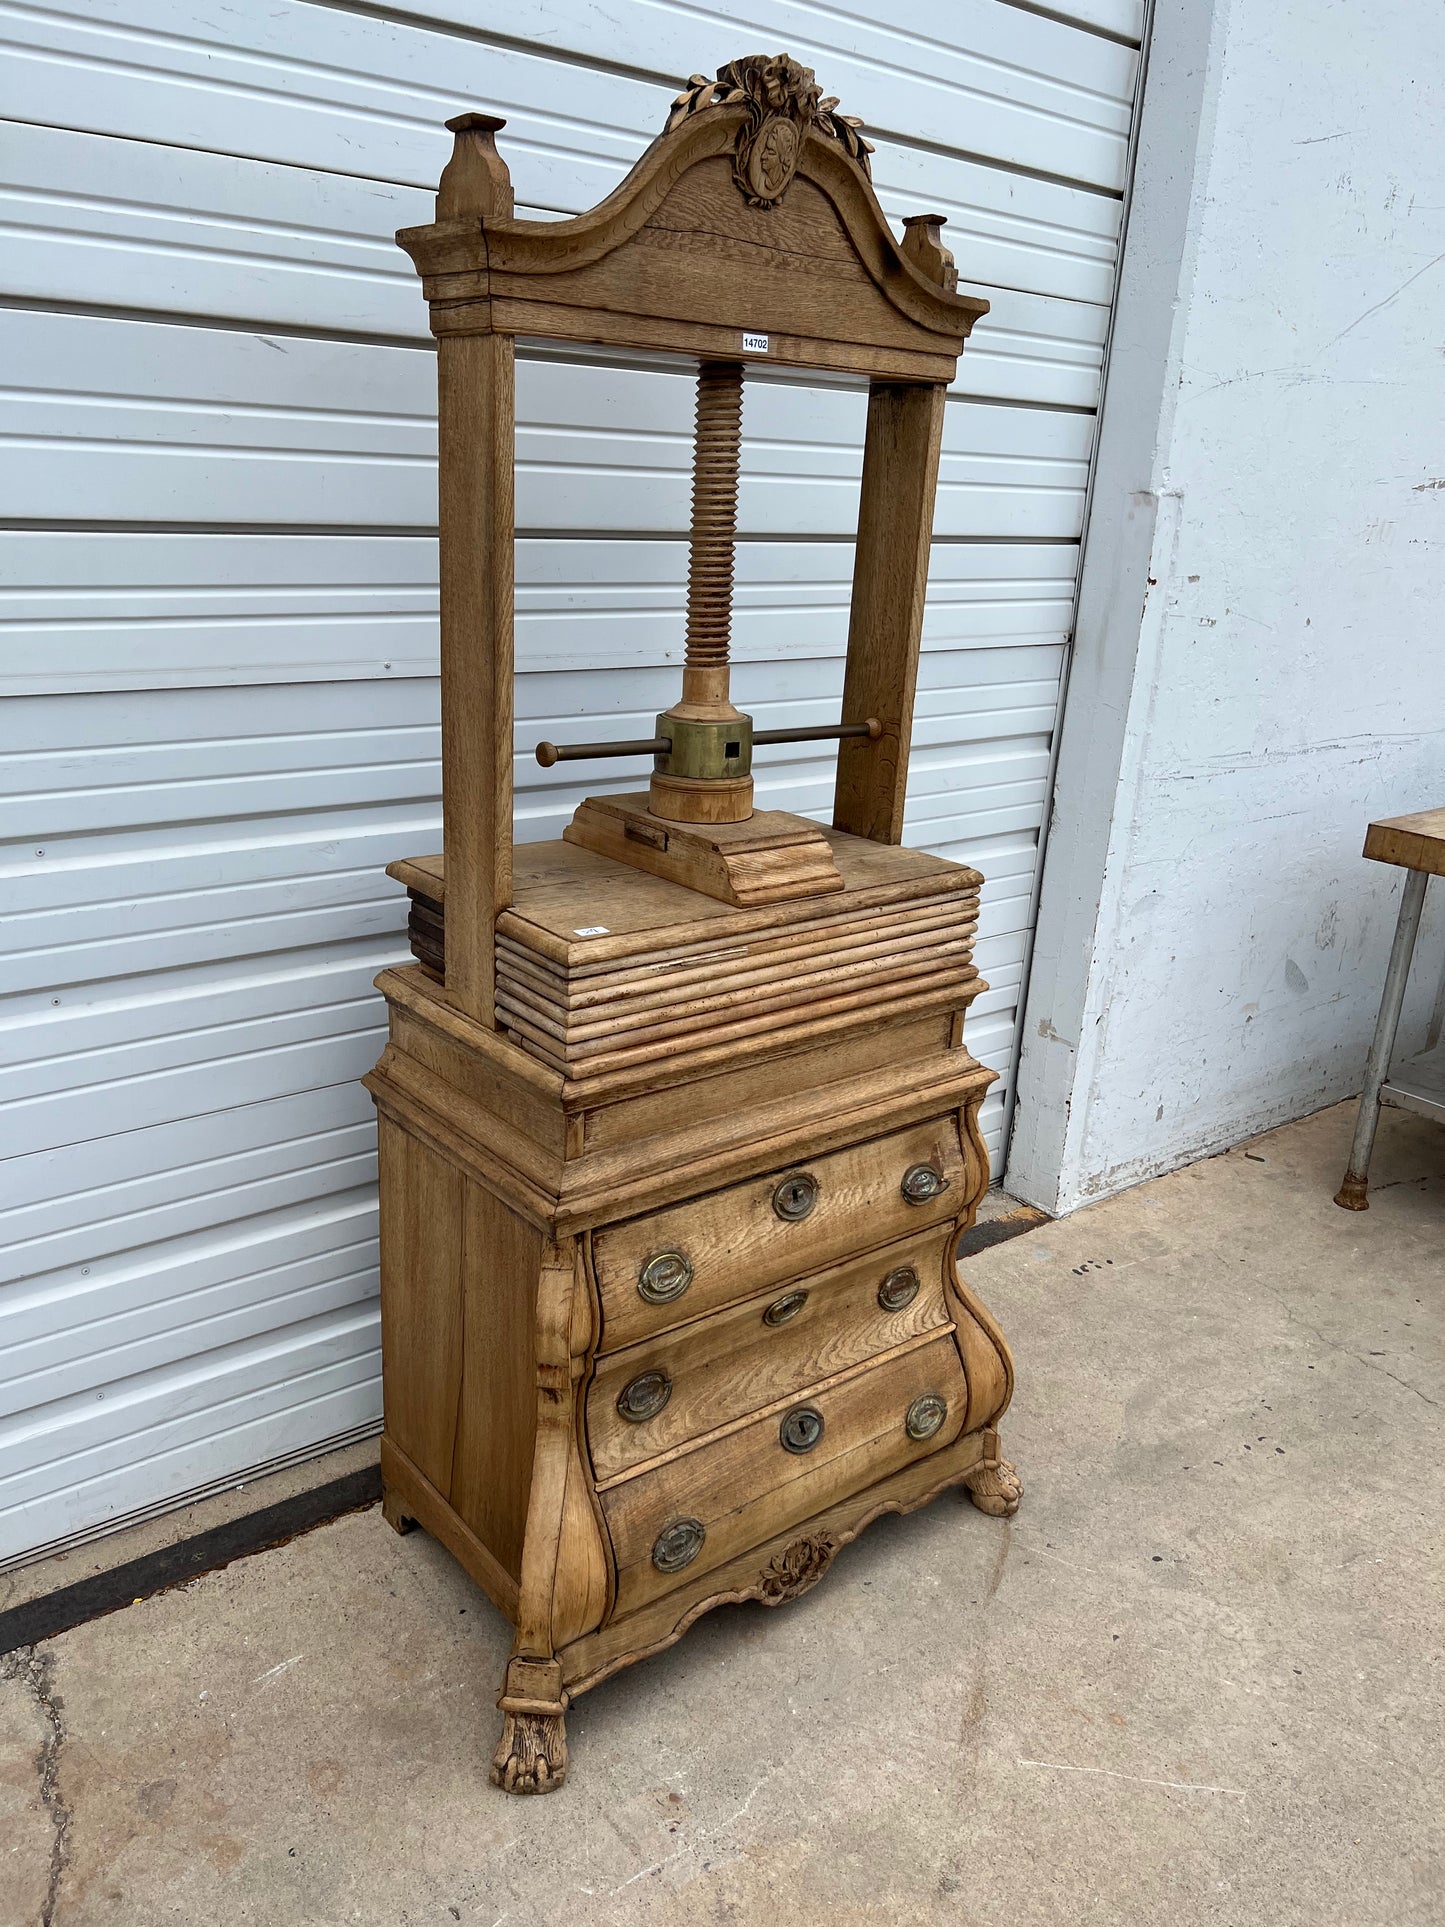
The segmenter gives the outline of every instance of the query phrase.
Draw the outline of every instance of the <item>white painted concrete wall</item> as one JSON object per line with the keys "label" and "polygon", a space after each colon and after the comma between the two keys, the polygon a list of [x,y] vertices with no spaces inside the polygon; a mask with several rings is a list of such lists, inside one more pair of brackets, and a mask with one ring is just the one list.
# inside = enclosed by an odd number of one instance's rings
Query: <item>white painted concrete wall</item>
{"label": "white painted concrete wall", "polygon": [[[1445,352],[1445,143],[1441,143],[1438,76],[1445,68],[1445,17],[1436,0],[1389,0],[1368,9],[1286,0],[1265,9],[1224,0],[1214,7],[1160,4],[1144,108],[1136,204],[1131,216],[1021,1066],[1010,1188],[1059,1212],[1354,1092],[1371,1030],[1403,873],[1359,859],[1368,819],[1445,803]],[[1420,1049],[1440,976],[1445,890],[1434,886],[1400,1046]]]}

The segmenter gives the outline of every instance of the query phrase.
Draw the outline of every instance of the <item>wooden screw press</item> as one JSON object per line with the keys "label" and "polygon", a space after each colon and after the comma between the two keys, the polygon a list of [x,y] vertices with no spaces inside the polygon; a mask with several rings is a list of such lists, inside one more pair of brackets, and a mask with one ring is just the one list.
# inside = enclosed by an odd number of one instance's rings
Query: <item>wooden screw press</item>
{"label": "wooden screw press", "polygon": [[[896,239],[870,187],[867,142],[798,62],[755,54],[688,82],[660,135],[614,193],[587,214],[559,222],[517,221],[493,116],[461,115],[432,223],[398,236],[421,273],[439,353],[444,852],[391,865],[411,895],[414,965],[384,973],[390,1040],[368,1082],[380,1124],[385,1516],[399,1531],[419,1522],[450,1549],[516,1628],[492,1777],[509,1792],[551,1791],[566,1772],[565,1711],[574,1696],[677,1638],[712,1605],[798,1597],[871,1520],[962,1486],[985,1513],[1013,1512],[1021,1489],[996,1432],[1012,1390],[1012,1361],[1000,1330],[959,1276],[955,1248],[989,1181],[978,1111],[992,1078],[963,1045],[964,1012],[984,987],[973,962],[978,872],[901,846],[908,756],[945,391],[982,301],[959,293],[937,214],[912,217]],[[513,360],[517,335],[688,357],[698,368],[686,645],[681,692],[644,742],[538,746],[538,758],[652,757],[646,790],[584,800],[560,841],[512,848]],[[729,646],[745,368],[762,362],[859,378],[869,402],[841,722],[823,729],[759,732],[731,700]],[[753,806],[754,750],[812,738],[839,742],[832,826]]]}

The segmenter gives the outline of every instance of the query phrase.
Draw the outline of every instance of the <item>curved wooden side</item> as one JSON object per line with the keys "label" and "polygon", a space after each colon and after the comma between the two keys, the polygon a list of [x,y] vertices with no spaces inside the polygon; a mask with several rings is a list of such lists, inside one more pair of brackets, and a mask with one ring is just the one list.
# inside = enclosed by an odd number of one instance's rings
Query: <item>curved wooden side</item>
{"label": "curved wooden side", "polygon": [[[969,1289],[958,1270],[957,1236],[948,1243],[944,1258],[945,1297],[955,1321],[955,1336],[969,1386],[969,1402],[966,1423],[969,1431],[995,1425],[1010,1404],[1014,1385],[1014,1369],[1011,1351],[1000,1327],[987,1308]],[[974,1177],[974,1187],[956,1229],[959,1237],[972,1225],[989,1182],[989,1158],[978,1120],[984,1092],[972,1093],[958,1112],[967,1168]]]}
{"label": "curved wooden side", "polygon": [[582,1462],[576,1415],[579,1389],[590,1354],[592,1321],[587,1309],[579,1317],[576,1303],[590,1304],[575,1239],[546,1247],[539,1283],[535,1326],[537,1410],[535,1446],[518,1603],[514,1657],[549,1659],[557,1648],[600,1626],[607,1612],[611,1587],[611,1563],[589,1495],[590,1482]]}

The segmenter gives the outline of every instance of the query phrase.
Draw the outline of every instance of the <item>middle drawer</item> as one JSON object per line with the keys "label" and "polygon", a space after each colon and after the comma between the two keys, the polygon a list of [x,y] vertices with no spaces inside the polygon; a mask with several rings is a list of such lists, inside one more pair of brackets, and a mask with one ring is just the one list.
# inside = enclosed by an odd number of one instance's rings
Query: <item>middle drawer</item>
{"label": "middle drawer", "polygon": [[600,1358],[587,1400],[588,1439],[596,1478],[604,1482],[659,1454],[951,1320],[944,1297],[944,1264],[951,1223],[803,1278],[786,1290],[774,1290]]}
{"label": "middle drawer", "polygon": [[857,1144],[764,1172],[718,1191],[595,1230],[590,1241],[602,1312],[601,1350],[611,1352],[697,1317],[866,1250],[953,1220],[967,1209],[972,1167],[963,1150],[956,1114],[950,1113]]}

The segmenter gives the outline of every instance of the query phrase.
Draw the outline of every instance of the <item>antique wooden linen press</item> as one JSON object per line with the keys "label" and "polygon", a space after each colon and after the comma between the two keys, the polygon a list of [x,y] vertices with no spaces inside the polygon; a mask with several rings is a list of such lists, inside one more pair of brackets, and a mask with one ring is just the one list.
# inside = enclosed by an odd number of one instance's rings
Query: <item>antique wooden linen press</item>
{"label": "antique wooden linen press", "polygon": [[[871,1520],[962,1484],[985,1512],[1011,1514],[1021,1491],[995,1430],[1013,1387],[1007,1343],[958,1276],[954,1249],[988,1183],[977,1112],[991,1078],[962,1045],[963,1013],[983,986],[970,959],[981,878],[971,869],[899,847],[945,388],[983,301],[960,295],[935,214],[910,218],[898,244],[870,187],[866,144],[801,66],[753,55],[689,84],[662,133],[615,192],[587,215],[555,222],[517,221],[493,117],[462,115],[432,224],[398,236],[421,273],[439,346],[444,853],[390,866],[411,893],[414,965],[384,973],[391,1039],[368,1083],[380,1113],[385,1517],[400,1531],[417,1521],[442,1541],[516,1626],[493,1778],[510,1792],[548,1791],[563,1780],[568,1700],[682,1633],[714,1604],[797,1597]],[[516,335],[682,354],[699,362],[686,654],[681,696],[646,743],[538,747],[539,759],[645,753],[654,759],[648,792],[587,799],[560,841],[512,848],[513,358]],[[758,733],[730,701],[728,653],[743,367],[751,359],[867,377],[869,400],[842,723],[833,729]],[[820,736],[839,739],[833,829],[751,806],[753,746]]]}

